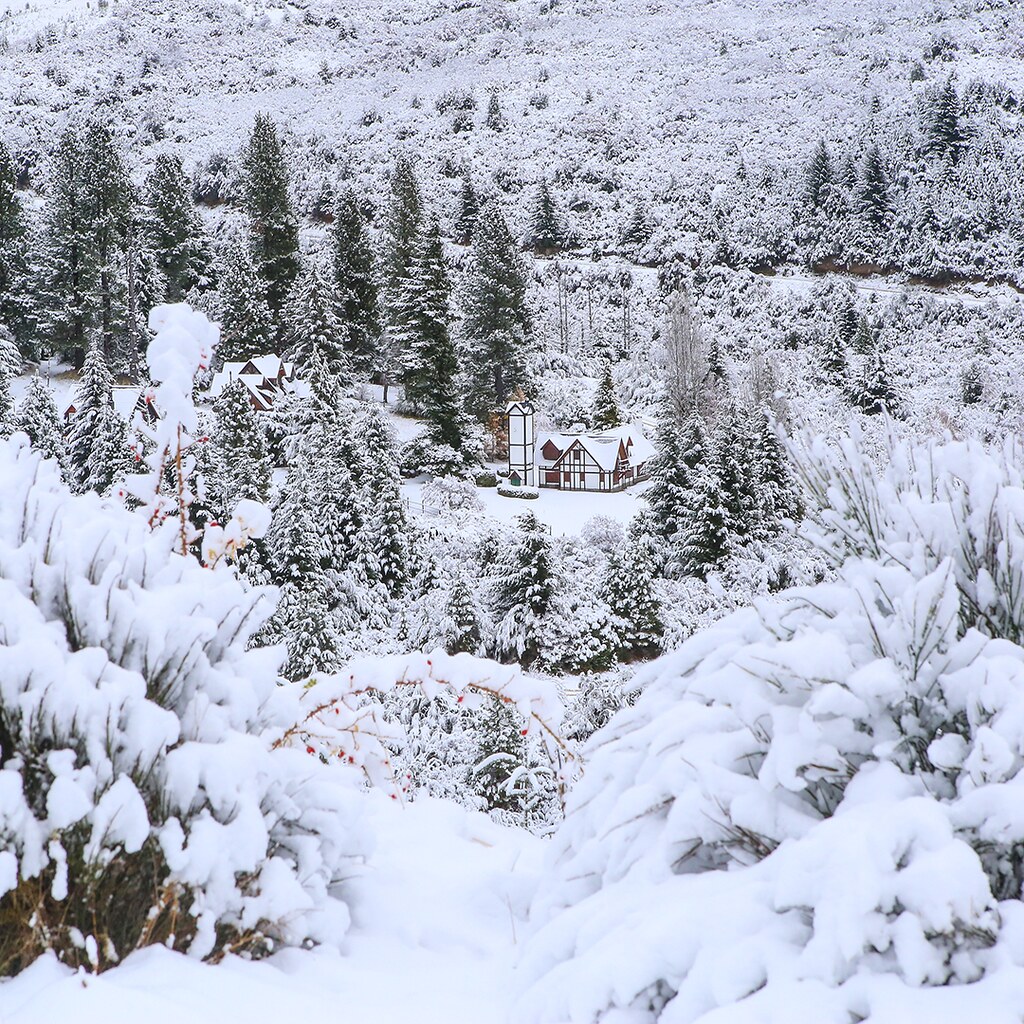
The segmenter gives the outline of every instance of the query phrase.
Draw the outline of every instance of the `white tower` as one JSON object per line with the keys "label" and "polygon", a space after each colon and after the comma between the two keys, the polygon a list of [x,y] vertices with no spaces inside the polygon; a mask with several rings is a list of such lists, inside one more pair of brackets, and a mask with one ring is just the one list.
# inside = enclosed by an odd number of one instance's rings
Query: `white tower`
{"label": "white tower", "polygon": [[509,480],[513,485],[536,486],[535,455],[535,434],[534,411],[533,405],[526,401],[510,401],[505,410],[508,428],[508,458]]}

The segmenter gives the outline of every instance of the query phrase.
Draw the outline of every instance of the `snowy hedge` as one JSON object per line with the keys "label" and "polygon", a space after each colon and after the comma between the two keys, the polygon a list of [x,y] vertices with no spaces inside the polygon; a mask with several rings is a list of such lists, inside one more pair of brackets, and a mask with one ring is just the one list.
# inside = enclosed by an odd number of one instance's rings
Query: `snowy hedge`
{"label": "snowy hedge", "polygon": [[806,464],[808,483],[822,505],[816,540],[837,566],[837,579],[736,613],[641,672],[636,681],[644,694],[589,742],[584,777],[571,796],[533,912],[535,927],[521,965],[529,984],[519,1009],[527,1021],[799,1022],[932,1020],[943,1007],[953,1021],[984,1011],[986,1020],[1011,1020],[1024,990],[1023,823],[1019,802],[1024,775],[1024,487],[1018,451],[991,454],[975,443],[897,449],[885,471],[874,471],[851,441],[836,454],[821,447]]}

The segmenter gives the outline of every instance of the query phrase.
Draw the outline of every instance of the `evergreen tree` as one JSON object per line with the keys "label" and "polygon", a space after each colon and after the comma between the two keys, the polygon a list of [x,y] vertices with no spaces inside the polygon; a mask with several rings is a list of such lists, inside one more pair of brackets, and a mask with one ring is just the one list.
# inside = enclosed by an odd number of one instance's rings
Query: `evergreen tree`
{"label": "evergreen tree", "polygon": [[822,139],[816,147],[808,165],[805,178],[805,194],[807,205],[813,210],[819,209],[823,204],[826,192],[832,185],[834,180],[831,156],[825,143]]}
{"label": "evergreen tree", "polygon": [[620,238],[620,244],[627,252],[642,249],[651,239],[654,228],[649,210],[642,198],[638,198],[634,205],[631,213]]}
{"label": "evergreen tree", "polygon": [[191,187],[178,156],[162,154],[156,158],[154,167],[146,179],[143,191],[145,209],[142,218],[142,241],[152,254],[155,265],[162,277],[166,302],[181,302],[188,292],[204,283],[208,271],[209,257],[200,220],[192,202]]}
{"label": "evergreen tree", "polygon": [[496,132],[503,131],[506,126],[505,119],[501,107],[497,92],[493,90],[489,95],[487,111],[485,118],[485,126],[489,129]]}
{"label": "evergreen tree", "polygon": [[652,656],[660,652],[661,638],[664,632],[660,604],[654,592],[655,568],[651,538],[639,528],[631,531],[630,540],[624,551],[613,553],[609,558],[602,578],[601,595],[613,614],[612,626],[617,644],[616,656],[623,661]]}
{"label": "evergreen tree", "polygon": [[851,347],[860,322],[853,295],[846,291],[840,298],[836,313],[835,326],[836,333],[841,347],[846,348]]}
{"label": "evergreen tree", "polygon": [[759,514],[757,489],[757,473],[748,422],[741,417],[733,406],[728,406],[716,428],[714,464],[723,504],[727,515],[726,524],[732,538],[738,543],[744,543],[756,534],[759,524]]}
{"label": "evergreen tree", "polygon": [[473,259],[464,294],[464,331],[470,392],[469,409],[483,421],[492,409],[502,405],[516,387],[526,387],[526,341],[530,331],[530,320],[525,301],[526,289],[525,271],[499,206],[491,199],[480,210],[473,249]]}
{"label": "evergreen tree", "polygon": [[330,236],[330,254],[335,297],[338,304],[338,315],[343,332],[344,346],[354,367],[362,372],[370,370],[380,333],[378,299],[372,251],[364,230],[362,217],[352,188],[344,188],[335,201],[335,217]]}
{"label": "evergreen tree", "polygon": [[14,378],[20,375],[23,364],[22,356],[12,331],[8,329],[6,325],[0,322],[0,369],[10,378]]}
{"label": "evergreen tree", "polygon": [[256,267],[266,284],[267,301],[274,316],[281,312],[299,269],[298,252],[298,227],[290,199],[288,173],[280,140],[274,123],[268,116],[260,114],[256,118],[248,145],[242,156],[242,204],[250,222]]}
{"label": "evergreen tree", "polygon": [[531,512],[516,517],[515,522],[517,541],[506,546],[499,556],[492,581],[490,600],[492,616],[496,623],[494,655],[499,661],[516,661],[528,666],[537,657],[543,637],[543,621],[551,606],[555,592],[556,576],[550,538],[544,528]]}
{"label": "evergreen tree", "polygon": [[19,403],[13,422],[14,428],[23,432],[28,436],[32,446],[46,457],[55,461],[65,470],[67,458],[63,434],[63,427],[51,390],[37,374],[30,381],[23,397]]}
{"label": "evergreen tree", "polygon": [[359,423],[358,434],[366,452],[371,453],[364,466],[364,506],[366,510],[362,530],[362,556],[366,565],[366,575],[370,582],[382,584],[392,597],[400,597],[410,578],[409,528],[401,495],[396,443],[393,431],[379,406],[371,406]]}
{"label": "evergreen tree", "polygon": [[453,237],[458,244],[467,245],[472,242],[479,210],[479,203],[469,170],[465,169],[462,174],[457,215],[454,222]]}
{"label": "evergreen tree", "polygon": [[795,516],[798,510],[797,490],[789,459],[777,426],[773,418],[767,410],[762,410],[755,418],[756,435],[753,439],[756,464],[756,489],[758,516],[758,534],[763,537],[771,537],[778,533],[782,520]]}
{"label": "evergreen tree", "polygon": [[889,179],[878,147],[872,146],[867,151],[860,167],[855,192],[857,207],[863,221],[870,230],[882,234],[887,230],[892,214]]}
{"label": "evergreen tree", "polygon": [[449,587],[446,598],[442,623],[445,649],[448,654],[467,653],[475,655],[480,654],[483,641],[483,628],[479,611],[470,589],[461,573],[456,573]]}
{"label": "evergreen tree", "polygon": [[525,241],[526,245],[538,254],[551,254],[564,247],[566,236],[546,179],[542,179],[535,196],[528,230]]}
{"label": "evergreen tree", "polygon": [[0,364],[0,436],[6,436],[12,428],[12,414],[11,378],[6,368]]}
{"label": "evergreen tree", "polygon": [[682,557],[687,573],[704,579],[709,572],[719,569],[723,566],[730,552],[731,544],[731,518],[726,506],[726,496],[719,473],[716,459],[709,459],[697,470],[695,486],[691,494],[690,512],[686,521]]}
{"label": "evergreen tree", "polygon": [[651,511],[655,530],[664,538],[682,537],[691,505],[690,493],[696,487],[698,471],[711,456],[711,444],[702,418],[694,415],[681,425],[669,415],[663,415],[659,422],[654,441],[657,452],[651,467],[652,482],[644,496]]}
{"label": "evergreen tree", "polygon": [[867,414],[872,415],[887,413],[892,416],[899,416],[899,408],[895,391],[891,383],[887,367],[880,344],[876,342],[872,350],[865,359],[862,372],[855,385],[852,400],[857,407]]}
{"label": "evergreen tree", "polygon": [[80,492],[91,490],[104,494],[126,467],[127,457],[126,425],[114,408],[112,396],[112,378],[98,343],[89,349],[74,400],[75,411],[72,419],[68,443],[69,481],[74,489]]}
{"label": "evergreen tree", "polygon": [[294,362],[297,374],[307,380],[312,367],[310,361],[311,353],[315,348],[340,387],[351,382],[351,366],[344,342],[344,332],[337,315],[338,304],[320,267],[312,262],[307,270],[298,278],[290,298],[287,319],[288,359]]}
{"label": "evergreen tree", "polygon": [[838,331],[826,328],[822,348],[822,367],[827,378],[833,382],[839,384],[845,383],[848,370],[846,353]]}
{"label": "evergreen tree", "polygon": [[29,241],[27,220],[20,200],[15,190],[16,176],[14,165],[7,149],[0,142],[0,325],[8,325],[21,349],[27,354],[30,336],[30,302],[28,272]]}
{"label": "evergreen tree", "polygon": [[461,453],[465,447],[466,431],[458,374],[459,369],[457,353],[450,332],[450,285],[447,266],[437,225],[432,221],[418,243],[412,265],[412,272],[408,285],[411,311],[410,334],[405,367],[405,395],[427,422],[431,441]]}
{"label": "evergreen tree", "polygon": [[409,336],[409,320],[412,314],[408,288],[413,273],[412,266],[421,229],[423,207],[419,187],[411,162],[406,157],[400,157],[396,162],[391,178],[384,225],[383,254],[384,303],[388,329],[404,353],[404,346]]}
{"label": "evergreen tree", "polygon": [[107,126],[94,122],[87,127],[83,138],[81,167],[82,187],[88,242],[96,276],[94,292],[91,303],[94,313],[94,321],[107,361],[135,369],[138,353],[127,344],[125,330],[124,251],[137,198],[111,131]]}
{"label": "evergreen tree", "polygon": [[851,341],[851,346],[856,353],[862,355],[870,354],[876,346],[876,333],[865,315],[860,315],[857,320],[857,326]]}
{"label": "evergreen tree", "polygon": [[928,97],[925,111],[924,126],[924,149],[926,153],[947,157],[955,164],[958,160],[965,143],[965,134],[960,123],[960,102],[951,76],[945,84]]}
{"label": "evergreen tree", "polygon": [[591,427],[596,430],[604,430],[619,426],[622,421],[620,412],[615,395],[615,387],[610,364],[606,362],[603,367],[602,376],[597,388],[591,415]]}
{"label": "evergreen tree", "polygon": [[217,351],[219,362],[240,361],[275,351],[275,334],[271,312],[267,302],[265,286],[245,246],[237,240],[229,244],[224,254],[219,275],[220,326],[221,336]]}
{"label": "evergreen tree", "polygon": [[134,202],[133,190],[109,129],[93,122],[81,137],[69,129],[60,139],[52,159],[43,239],[41,271],[45,296],[37,317],[40,336],[57,350],[77,362],[84,358],[91,332],[97,332],[106,359],[122,361],[124,298],[123,250]]}
{"label": "evergreen tree", "polygon": [[212,506],[218,519],[227,519],[240,500],[247,499],[266,502],[270,493],[272,469],[265,434],[251,403],[248,390],[241,381],[235,380],[223,389],[214,406],[215,424],[213,435],[213,478],[208,484]]}

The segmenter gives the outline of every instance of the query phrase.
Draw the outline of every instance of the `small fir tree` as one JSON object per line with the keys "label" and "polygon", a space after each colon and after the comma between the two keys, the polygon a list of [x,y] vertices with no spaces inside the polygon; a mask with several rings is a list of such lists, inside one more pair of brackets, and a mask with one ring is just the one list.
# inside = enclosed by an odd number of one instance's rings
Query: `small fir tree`
{"label": "small fir tree", "polygon": [[70,483],[75,490],[81,492],[93,490],[104,494],[126,468],[128,453],[125,424],[114,408],[112,396],[112,379],[100,346],[96,344],[90,348],[74,398],[75,411],[73,415],[68,442],[68,456]]}
{"label": "small fir tree", "polygon": [[214,405],[215,425],[212,439],[213,475],[208,484],[208,495],[219,519],[227,519],[240,499],[246,499],[267,502],[270,492],[272,469],[265,434],[251,403],[248,390],[241,381],[235,380],[225,388]]}
{"label": "small fir tree", "polygon": [[67,462],[67,453],[63,435],[63,427],[52,391],[37,374],[30,380],[24,395],[18,405],[13,421],[13,426],[27,435],[33,447],[46,457],[55,460],[66,474]]}
{"label": "small fir tree", "polygon": [[265,286],[246,247],[237,239],[226,247],[219,276],[220,322],[221,336],[216,355],[220,362],[241,361],[275,351],[275,333],[272,315],[267,300]]}
{"label": "small fir tree", "polygon": [[457,244],[468,245],[472,242],[479,210],[479,203],[469,170],[465,169],[461,177],[461,183],[457,211],[453,228],[453,237]]}
{"label": "small fir tree", "polygon": [[834,179],[831,156],[824,141],[820,140],[817,145],[808,164],[805,176],[805,196],[808,207],[813,210],[818,210],[824,203],[827,191],[833,185]]}
{"label": "small fir tree", "polygon": [[605,363],[596,392],[591,415],[591,426],[596,430],[603,430],[617,427],[621,422],[621,416],[615,394],[615,387],[610,364]]}
{"label": "small fir tree", "polygon": [[542,179],[538,186],[530,218],[529,226],[525,241],[527,246],[538,254],[553,254],[565,245],[565,231],[555,205],[547,179]]}
{"label": "small fir tree", "polygon": [[287,358],[294,362],[297,374],[307,380],[311,371],[311,354],[314,348],[342,388],[352,381],[351,365],[344,341],[344,332],[337,315],[338,304],[320,267],[314,262],[297,280],[290,297],[286,320]]}
{"label": "small fir tree", "polygon": [[485,126],[489,129],[496,132],[500,132],[504,130],[506,126],[505,120],[498,95],[496,91],[492,91],[489,96],[487,110],[485,118]]}

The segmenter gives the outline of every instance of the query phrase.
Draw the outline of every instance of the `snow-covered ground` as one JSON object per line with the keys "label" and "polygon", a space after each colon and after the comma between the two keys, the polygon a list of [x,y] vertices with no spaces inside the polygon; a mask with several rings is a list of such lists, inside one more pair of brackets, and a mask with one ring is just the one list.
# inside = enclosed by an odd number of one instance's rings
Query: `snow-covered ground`
{"label": "snow-covered ground", "polygon": [[0,983],[0,1020],[5,1024],[182,1024],[279,1024],[283,1021],[347,1021],[368,1024],[503,1024],[512,998],[514,945],[524,929],[520,919],[538,870],[542,842],[525,831],[500,828],[483,815],[467,813],[454,805],[426,799],[400,808],[376,794],[367,797],[378,846],[361,875],[347,883],[353,907],[354,925],[342,951],[288,950],[260,963],[230,957],[215,967],[157,947],[135,953],[119,967],[99,976],[77,975],[50,958],[41,959],[17,977]]}
{"label": "snow-covered ground", "polygon": [[[641,497],[649,485],[645,482],[623,491],[615,493],[599,493],[541,488],[538,499],[530,500],[502,497],[495,488],[478,488],[476,493],[482,502],[487,515],[502,522],[509,523],[517,516],[527,512],[533,513],[539,521],[549,526],[554,536],[578,535],[586,522],[596,516],[603,516],[619,521],[625,526],[645,504]],[[415,513],[422,502],[423,480],[405,482],[403,489]],[[424,514],[429,516],[429,505]]]}

